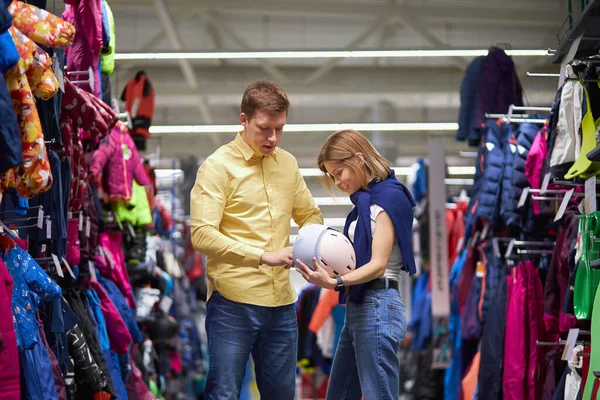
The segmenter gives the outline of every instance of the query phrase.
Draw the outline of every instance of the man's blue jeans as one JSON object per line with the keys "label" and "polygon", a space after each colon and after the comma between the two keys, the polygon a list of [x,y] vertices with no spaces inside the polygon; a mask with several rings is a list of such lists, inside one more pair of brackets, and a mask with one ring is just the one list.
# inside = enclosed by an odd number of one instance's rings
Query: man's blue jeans
{"label": "man's blue jeans", "polygon": [[360,400],[362,395],[367,400],[398,400],[400,388],[398,350],[406,334],[407,326],[405,309],[397,289],[378,289],[376,290],[367,290],[363,304],[348,303],[346,318],[333,363],[327,393],[327,400]]}
{"label": "man's blue jeans", "polygon": [[297,352],[298,331],[294,304],[278,307],[264,307],[239,303],[228,300],[219,293],[213,292],[207,307],[206,329],[208,338],[209,368],[204,398],[212,400],[238,399],[247,363],[251,353],[255,364],[256,381],[262,400],[293,400],[295,395],[295,375]]}

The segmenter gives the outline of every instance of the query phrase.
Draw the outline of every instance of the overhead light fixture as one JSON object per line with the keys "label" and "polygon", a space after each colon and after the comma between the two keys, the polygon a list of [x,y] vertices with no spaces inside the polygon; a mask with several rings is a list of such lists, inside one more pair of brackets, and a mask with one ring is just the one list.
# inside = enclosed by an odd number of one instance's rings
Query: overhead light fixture
{"label": "overhead light fixture", "polygon": [[[318,133],[327,132],[332,132],[347,129],[352,129],[360,131],[443,131],[452,132],[458,130],[458,123],[452,122],[447,122],[443,123],[339,123],[317,124],[287,124],[284,128],[284,132],[314,132]],[[207,133],[207,134],[222,133],[232,134],[243,129],[242,125],[166,125],[164,126],[151,126],[150,131],[151,135],[182,134]]]}
{"label": "overhead light fixture", "polygon": [[[444,50],[428,50],[311,50],[283,51],[216,51],[178,52],[124,52],[115,54],[115,60],[213,60],[236,59],[289,59],[344,58],[435,58],[458,57],[473,57],[484,56],[488,54],[488,49],[462,50],[458,49]],[[528,50],[505,50],[506,54],[513,57],[532,56],[546,57],[551,55],[550,50],[532,49]]]}

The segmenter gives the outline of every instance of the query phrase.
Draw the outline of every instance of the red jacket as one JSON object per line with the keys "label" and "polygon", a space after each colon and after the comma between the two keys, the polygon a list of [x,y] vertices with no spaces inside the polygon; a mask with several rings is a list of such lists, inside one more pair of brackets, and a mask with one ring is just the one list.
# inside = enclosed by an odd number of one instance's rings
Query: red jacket
{"label": "red jacket", "polygon": [[125,101],[126,105],[126,109],[131,115],[133,127],[131,131],[131,135],[136,136],[141,136],[149,138],[150,134],[149,130],[154,113],[155,103],[155,95],[153,86],[144,71],[138,71],[135,77],[130,80],[122,93],[121,100]]}
{"label": "red jacket", "polygon": [[20,400],[20,381],[19,358],[18,354],[12,314],[12,305],[11,301],[12,297],[13,280],[1,259],[0,260],[0,382],[2,382],[2,398],[8,400]]}

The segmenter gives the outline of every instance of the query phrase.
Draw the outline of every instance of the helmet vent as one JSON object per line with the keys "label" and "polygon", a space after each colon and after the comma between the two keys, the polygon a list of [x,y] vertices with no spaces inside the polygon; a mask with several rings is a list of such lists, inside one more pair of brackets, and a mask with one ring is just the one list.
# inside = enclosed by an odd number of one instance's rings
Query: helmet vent
{"label": "helmet vent", "polygon": [[352,271],[351,267],[348,265],[346,268],[351,271]]}
{"label": "helmet vent", "polygon": [[326,266],[328,266],[327,262],[323,259],[321,257],[321,262]]}
{"label": "helmet vent", "polygon": [[337,271],[333,270],[333,272],[336,276],[339,275]]}

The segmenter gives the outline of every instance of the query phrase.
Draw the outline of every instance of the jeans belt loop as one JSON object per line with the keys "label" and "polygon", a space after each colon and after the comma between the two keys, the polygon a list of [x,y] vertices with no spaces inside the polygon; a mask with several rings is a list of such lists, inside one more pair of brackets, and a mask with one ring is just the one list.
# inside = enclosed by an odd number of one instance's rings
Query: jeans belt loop
{"label": "jeans belt loop", "polygon": [[389,280],[388,278],[384,278],[385,282],[385,290],[388,290],[389,288]]}

